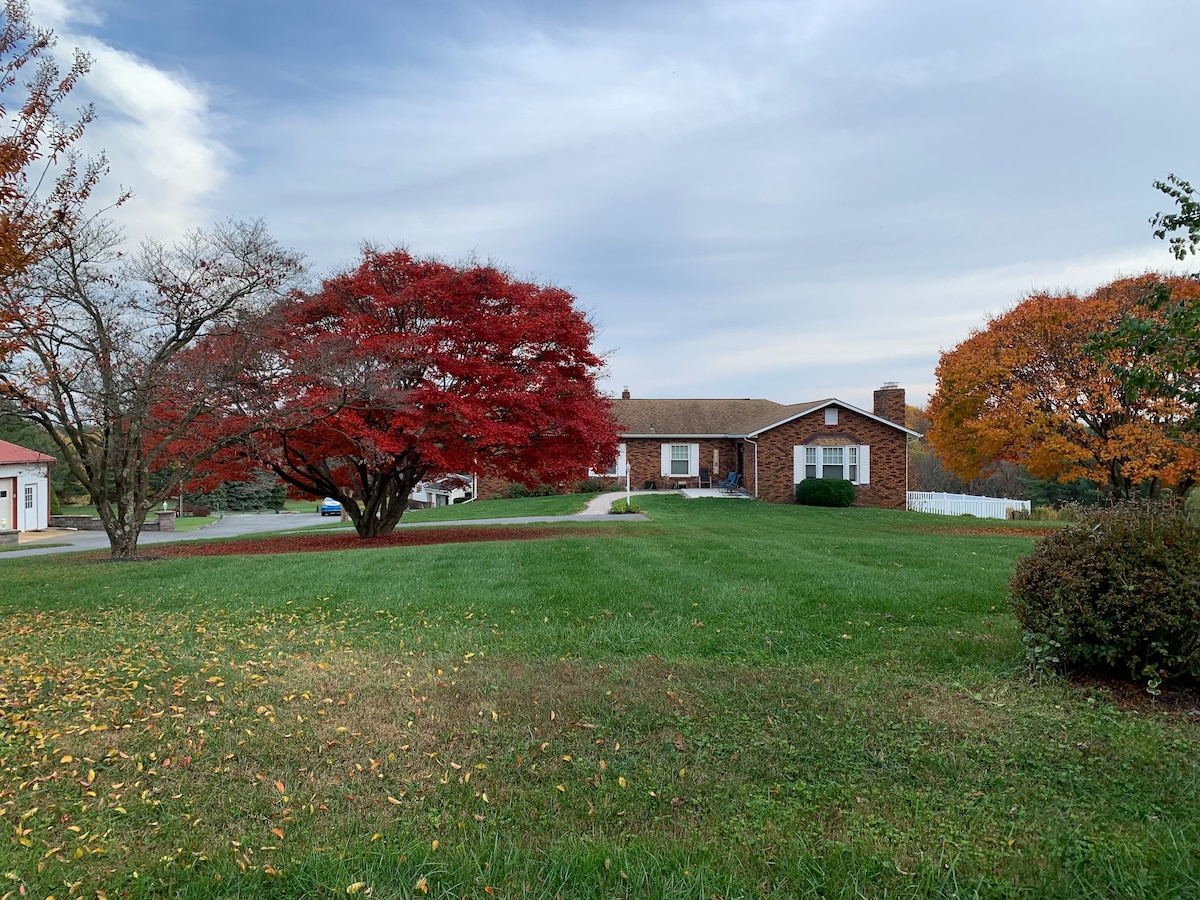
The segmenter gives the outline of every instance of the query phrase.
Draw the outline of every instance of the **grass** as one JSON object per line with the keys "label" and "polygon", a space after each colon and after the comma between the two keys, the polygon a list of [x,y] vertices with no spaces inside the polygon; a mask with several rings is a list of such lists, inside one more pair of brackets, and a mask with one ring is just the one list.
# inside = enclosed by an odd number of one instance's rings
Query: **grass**
{"label": "grass", "polygon": [[1200,743],[1194,718],[1121,709],[1106,691],[1027,680],[1016,626],[1005,606],[1005,581],[1032,538],[945,534],[925,516],[869,510],[831,510],[652,496],[639,499],[653,520],[610,537],[258,557],[183,559],[122,566],[63,557],[0,561],[0,824],[0,895],[24,887],[30,896],[308,897],[359,894],[381,897],[1188,897],[1200,894]]}

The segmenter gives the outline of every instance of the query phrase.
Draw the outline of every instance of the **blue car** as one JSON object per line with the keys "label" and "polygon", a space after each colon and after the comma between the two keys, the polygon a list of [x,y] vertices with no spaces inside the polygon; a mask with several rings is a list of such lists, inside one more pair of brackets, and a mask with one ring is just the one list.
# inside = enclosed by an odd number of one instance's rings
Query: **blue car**
{"label": "blue car", "polygon": [[342,512],[342,508],[340,503],[334,499],[328,497],[323,499],[319,507],[320,516],[340,516]]}

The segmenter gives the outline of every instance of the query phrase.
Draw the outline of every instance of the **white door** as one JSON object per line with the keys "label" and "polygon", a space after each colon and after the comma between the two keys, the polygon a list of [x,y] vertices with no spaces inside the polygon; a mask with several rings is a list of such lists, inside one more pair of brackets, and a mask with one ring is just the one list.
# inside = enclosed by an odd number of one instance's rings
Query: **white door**
{"label": "white door", "polygon": [[17,529],[16,506],[16,500],[13,493],[15,489],[15,480],[10,478],[0,478],[0,530],[13,530]]}
{"label": "white door", "polygon": [[37,507],[37,492],[35,484],[26,484],[23,488],[23,495],[20,499],[21,514],[19,530],[28,531],[37,530],[39,526]]}

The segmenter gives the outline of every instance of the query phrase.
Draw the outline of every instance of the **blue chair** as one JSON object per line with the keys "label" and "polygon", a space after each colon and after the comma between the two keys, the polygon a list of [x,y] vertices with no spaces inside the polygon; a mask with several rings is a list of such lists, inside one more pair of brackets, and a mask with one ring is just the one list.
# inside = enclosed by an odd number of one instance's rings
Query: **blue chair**
{"label": "blue chair", "polygon": [[725,479],[718,482],[717,487],[724,492],[729,493],[740,493],[742,486],[742,477],[741,473],[733,472],[729,472]]}

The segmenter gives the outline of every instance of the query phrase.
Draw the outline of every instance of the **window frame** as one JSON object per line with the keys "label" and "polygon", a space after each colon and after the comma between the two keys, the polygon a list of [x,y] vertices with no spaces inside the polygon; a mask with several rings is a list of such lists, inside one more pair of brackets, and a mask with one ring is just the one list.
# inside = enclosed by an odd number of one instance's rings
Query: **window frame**
{"label": "window frame", "polygon": [[[661,460],[660,471],[661,477],[671,479],[699,478],[699,458],[700,444],[695,442],[677,441],[665,441],[660,446],[660,456]],[[686,460],[681,456],[675,456],[676,451],[685,447]],[[686,463],[686,471],[678,471],[677,463]]]}
{"label": "window frame", "polygon": [[[839,477],[856,485],[866,485],[870,483],[870,445],[846,444],[821,444],[811,443],[794,445],[793,450],[793,479],[795,483],[813,478],[825,478],[825,466],[840,468],[842,473]],[[825,460],[835,458],[834,453],[825,451],[836,451],[840,456],[840,463]]]}

